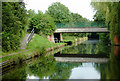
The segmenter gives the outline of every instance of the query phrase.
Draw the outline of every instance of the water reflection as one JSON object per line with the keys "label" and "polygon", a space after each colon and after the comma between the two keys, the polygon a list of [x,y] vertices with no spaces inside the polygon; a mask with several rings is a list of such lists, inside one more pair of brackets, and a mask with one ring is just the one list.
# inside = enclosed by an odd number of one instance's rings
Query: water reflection
{"label": "water reflection", "polygon": [[71,79],[100,79],[100,74],[94,67],[94,63],[82,63],[82,66],[76,67],[78,68],[73,68],[72,71],[70,78]]}
{"label": "water reflection", "polygon": [[17,81],[21,81],[21,80],[25,81],[25,80],[27,76],[26,70],[25,67],[27,66],[21,66],[23,67],[19,66],[20,67],[17,67],[13,69],[10,71],[8,71],[10,72],[2,76],[3,81],[5,79],[16,79]]}
{"label": "water reflection", "polygon": [[99,40],[89,40],[81,44],[77,43],[79,44],[76,46],[72,46],[63,50],[62,51],[61,55],[63,53],[64,54],[109,54],[110,50],[110,46],[106,45],[103,43],[99,42]]}
{"label": "water reflection", "polygon": [[82,63],[57,63],[55,67],[55,73],[49,77],[51,78],[49,79],[69,79],[70,76],[73,68],[80,66]]}
{"label": "water reflection", "polygon": [[[117,49],[120,49],[120,46],[112,46],[110,56],[110,62],[107,63],[106,66],[102,65],[101,64],[99,68],[101,69],[99,69],[101,74],[101,79],[112,79],[110,78],[115,79],[120,79],[120,50]],[[105,69],[102,69],[103,68]]]}
{"label": "water reflection", "polygon": [[[110,57],[110,61],[105,63],[91,63],[93,62],[85,63],[64,63],[56,62],[53,56],[41,56],[41,57],[34,60],[29,63],[28,63],[24,65],[19,65],[18,67],[11,70],[7,73],[8,74],[3,75],[3,79],[14,79],[26,81],[24,80],[29,79],[120,79],[120,46],[116,47],[117,46],[112,46],[110,53],[109,52]],[[108,50],[107,50],[109,47],[108,48],[103,46],[102,44],[95,44],[90,46],[94,48],[91,48],[88,50],[95,49],[94,53],[99,54],[97,53],[102,53],[107,54]],[[92,51],[86,52],[87,48],[89,48],[89,46],[85,46],[84,44],[82,45],[86,47],[85,51],[81,51],[84,53],[92,53]],[[75,48],[77,47],[71,47],[77,49],[82,49],[81,47]],[[96,45],[95,47],[93,46]],[[100,50],[97,50],[98,49]],[[79,50],[78,51],[79,53]]]}
{"label": "water reflection", "polygon": [[31,64],[27,66],[27,72],[29,75],[30,76],[34,75],[35,76],[40,78],[41,79],[46,78],[53,74],[55,72],[54,68],[55,70],[55,66],[56,62],[53,56],[48,56],[50,57],[43,57],[40,59],[35,63]]}

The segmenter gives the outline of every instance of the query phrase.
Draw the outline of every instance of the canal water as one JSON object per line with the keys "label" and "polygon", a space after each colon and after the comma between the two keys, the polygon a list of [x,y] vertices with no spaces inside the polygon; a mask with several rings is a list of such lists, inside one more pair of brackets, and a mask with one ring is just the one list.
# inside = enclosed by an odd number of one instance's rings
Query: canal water
{"label": "canal water", "polygon": [[14,66],[7,69],[9,70],[3,70],[4,72],[2,78],[5,79],[15,79],[20,80],[22,79],[26,81],[30,79],[119,79],[120,77],[120,60],[119,56],[120,51],[118,49],[120,48],[117,46],[109,46],[109,45],[102,42],[102,43],[98,40],[89,40],[79,44],[80,43],[70,46],[66,47],[65,49],[60,51],[59,53],[62,54],[98,54],[109,55],[108,61],[106,62],[102,62],[98,63],[94,62],[57,62],[53,55],[42,56],[37,58],[32,59],[28,62],[24,63],[25,64]]}

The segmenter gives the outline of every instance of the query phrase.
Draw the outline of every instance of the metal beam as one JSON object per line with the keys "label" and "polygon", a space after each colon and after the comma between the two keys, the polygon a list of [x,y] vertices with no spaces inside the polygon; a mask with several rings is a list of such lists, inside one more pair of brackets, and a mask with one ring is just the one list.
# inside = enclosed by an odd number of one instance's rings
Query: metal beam
{"label": "metal beam", "polygon": [[81,27],[83,28],[57,28],[55,32],[53,33],[94,33],[92,32],[101,33],[109,33],[109,30],[107,28],[103,27],[90,27],[92,28],[88,27],[90,28],[86,27]]}

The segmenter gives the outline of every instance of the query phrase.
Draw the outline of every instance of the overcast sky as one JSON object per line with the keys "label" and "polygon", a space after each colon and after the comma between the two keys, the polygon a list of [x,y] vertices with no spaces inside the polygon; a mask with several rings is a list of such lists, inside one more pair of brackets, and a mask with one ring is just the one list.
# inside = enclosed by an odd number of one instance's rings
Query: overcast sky
{"label": "overcast sky", "polygon": [[39,10],[43,12],[45,12],[48,8],[53,2],[59,2],[63,4],[67,7],[68,7],[70,11],[74,13],[78,13],[84,17],[90,20],[93,20],[93,17],[94,13],[92,7],[90,5],[91,0],[25,0],[27,10],[32,9],[34,9],[36,13],[38,10]]}

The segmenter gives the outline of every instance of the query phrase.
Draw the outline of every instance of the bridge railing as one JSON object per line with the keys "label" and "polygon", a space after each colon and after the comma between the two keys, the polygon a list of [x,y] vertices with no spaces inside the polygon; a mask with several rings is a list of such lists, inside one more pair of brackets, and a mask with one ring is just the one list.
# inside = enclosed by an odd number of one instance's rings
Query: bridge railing
{"label": "bridge railing", "polygon": [[101,22],[103,23],[90,22],[86,23],[55,23],[56,27],[59,28],[66,28],[79,27],[105,27],[106,26],[105,23]]}
{"label": "bridge railing", "polygon": [[34,28],[33,28],[28,38],[28,42],[26,43],[29,43],[31,39],[34,34]]}

